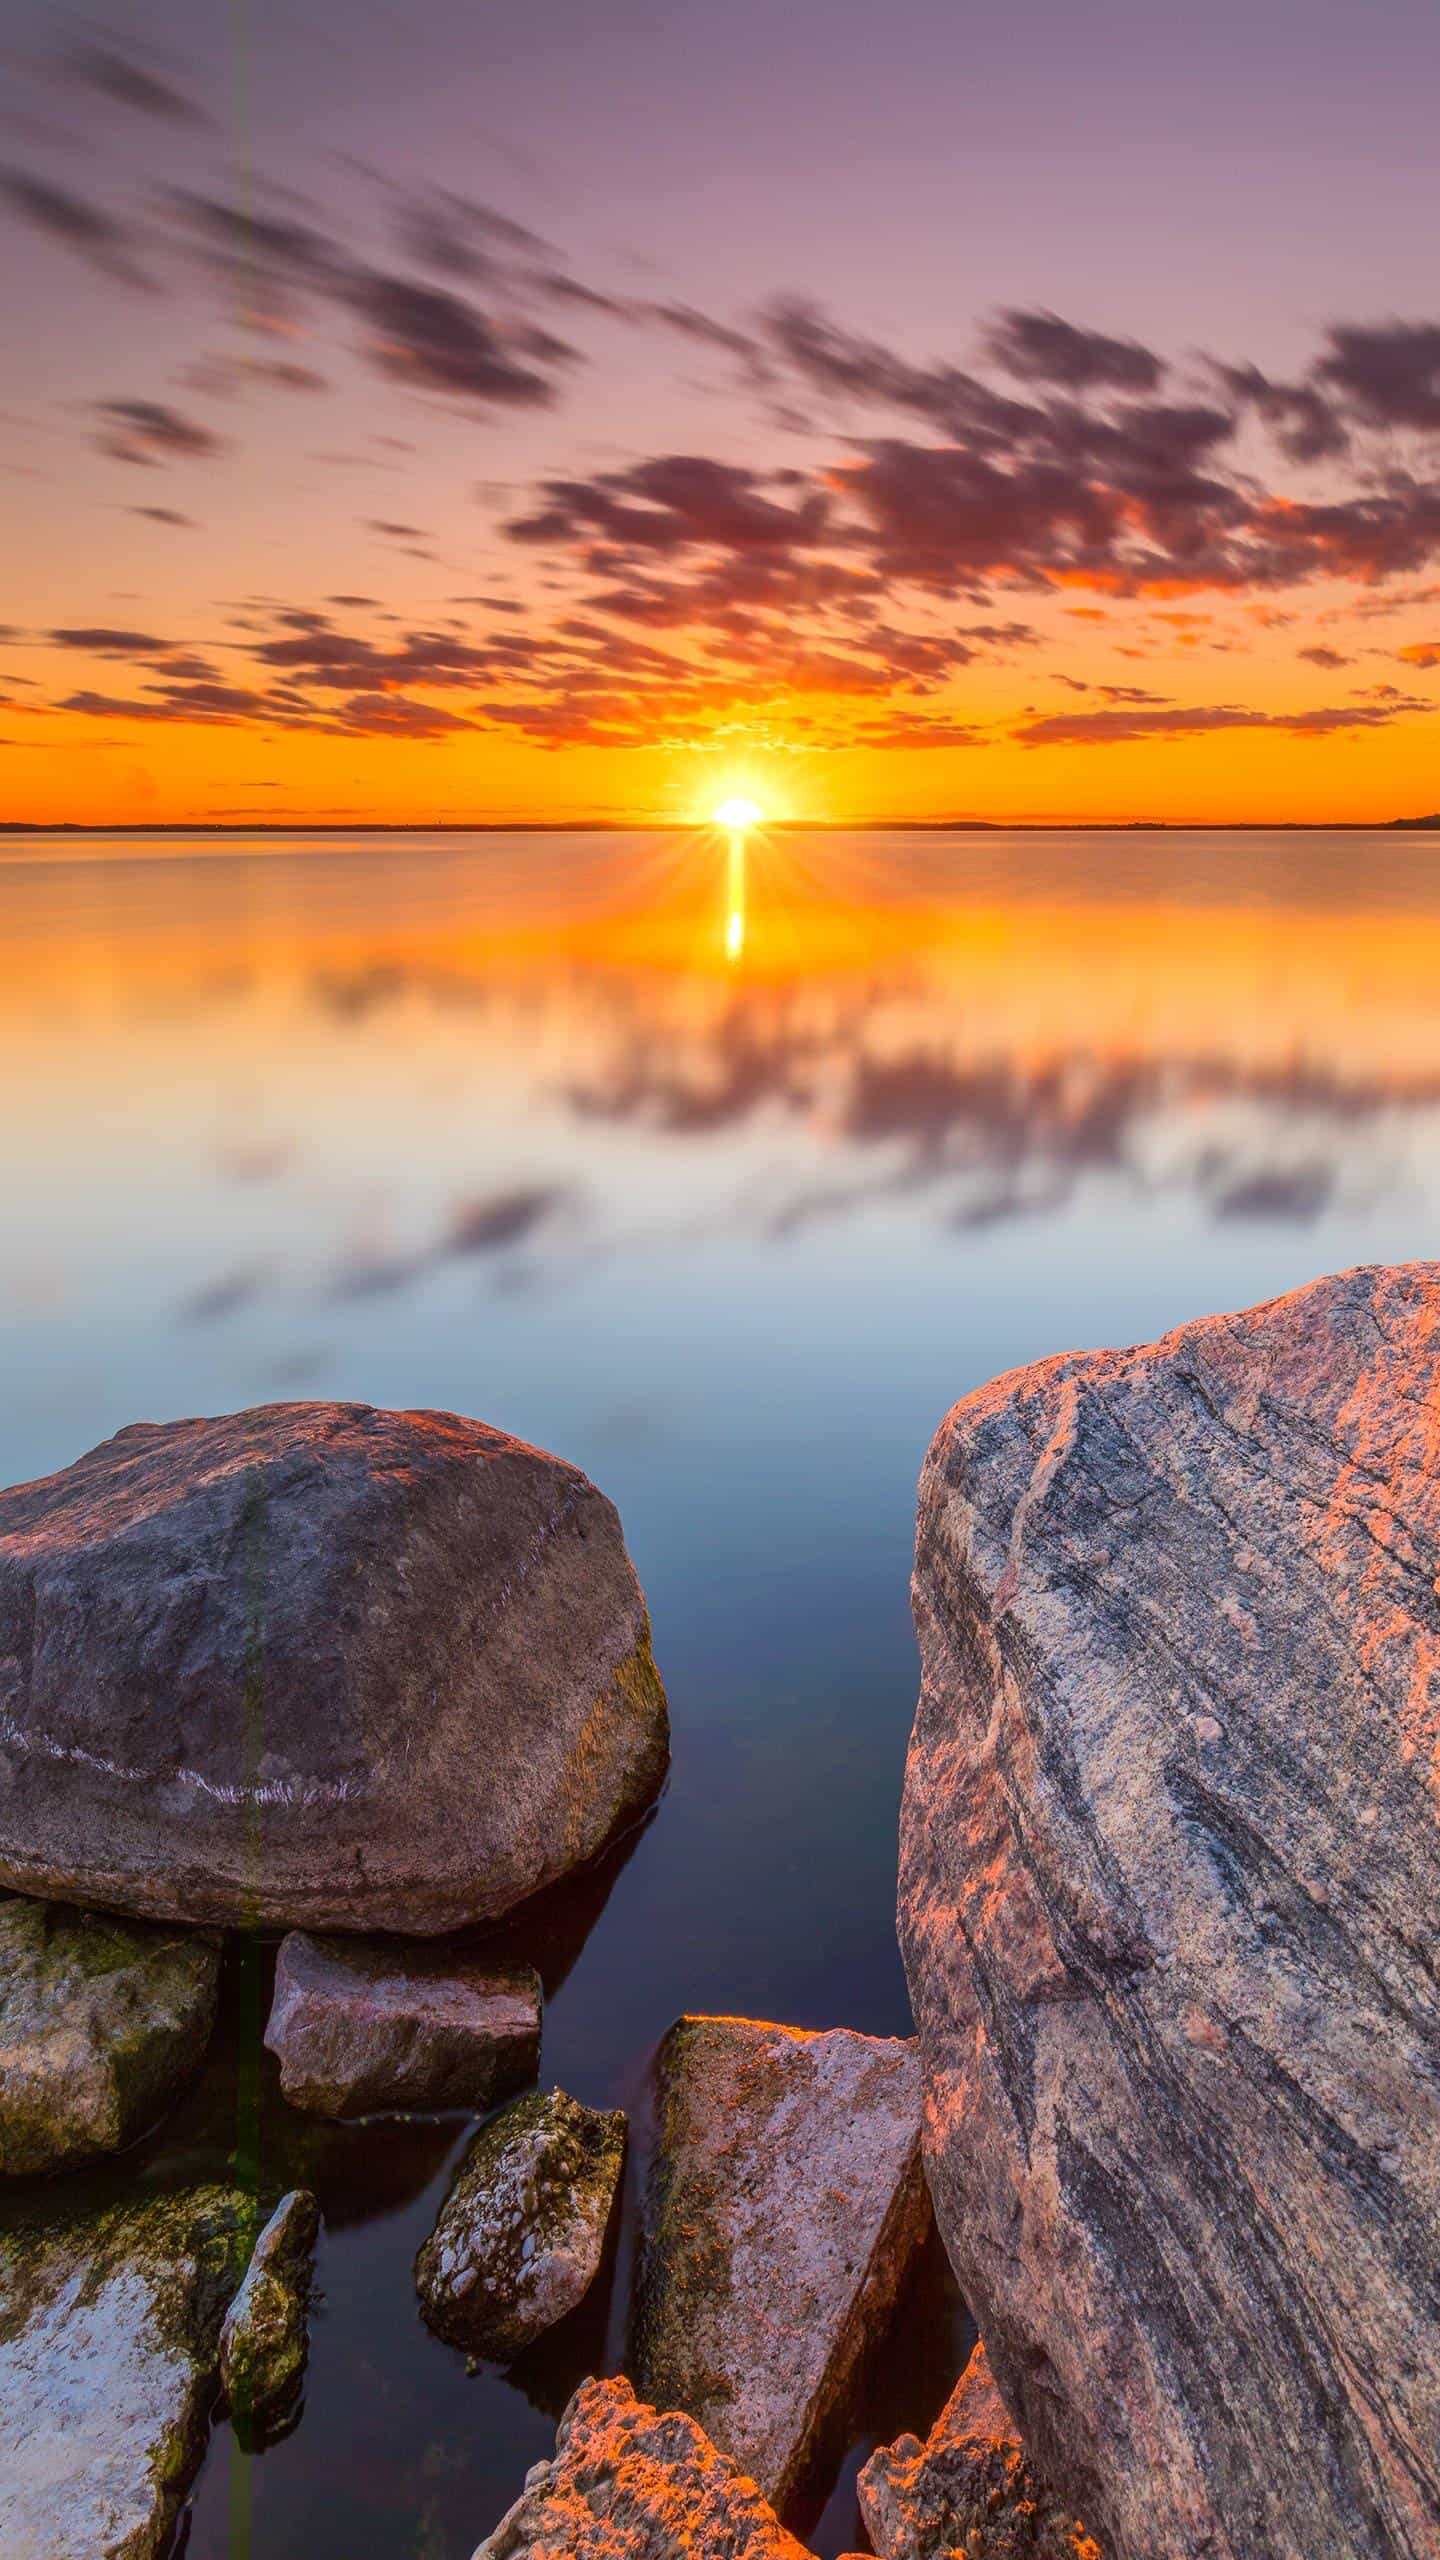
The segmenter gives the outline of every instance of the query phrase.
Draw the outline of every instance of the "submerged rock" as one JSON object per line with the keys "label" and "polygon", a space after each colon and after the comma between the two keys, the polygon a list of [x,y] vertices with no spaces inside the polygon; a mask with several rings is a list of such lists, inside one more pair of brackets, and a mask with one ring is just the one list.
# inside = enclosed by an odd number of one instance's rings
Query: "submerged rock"
{"label": "submerged rock", "polygon": [[0,1896],[0,2175],[28,2175],[64,2168],[118,2149],[158,2117],[202,2060],[215,2015],[220,1950],[214,1942],[17,1897]]}
{"label": "submerged rock", "polygon": [[308,2314],[320,2215],[316,2198],[301,2188],[284,2196],[258,2237],[245,2276],[223,2322],[219,2344],[220,2377],[230,2413],[242,2430],[261,2437],[281,2431],[299,2397],[308,2350]]}
{"label": "submerged rock", "polygon": [[929,2170],[944,2240],[1035,2459],[1118,2559],[1433,2560],[1440,2543],[1440,2000],[1433,1939],[1440,1900],[1440,1266],[1344,1274],[1245,1314],[1188,1325],[1150,1347],[1052,1359],[968,1396],[941,1427],[921,1480],[915,1599],[924,1673],[905,1790],[899,1918],[925,2067]]}
{"label": "submerged rock", "polygon": [[716,2450],[693,2420],[677,2411],[661,2415],[638,2400],[625,2379],[582,2383],[560,2421],[555,2458],[532,2468],[522,2496],[474,2555],[474,2560],[600,2560],[806,2560],[806,2555],[736,2464]]}
{"label": "submerged rock", "polygon": [[1021,2439],[995,2385],[983,2344],[977,2344],[961,2379],[925,2443],[910,2434],[876,2451],[860,2474],[856,2490],[867,2533],[880,2560],[1031,2560],[1101,2560],[1094,2541],[1051,2495],[1030,2468]]}
{"label": "submerged rock", "polygon": [[220,2325],[243,2264],[249,2200],[235,2190],[211,2187],[155,2196],[111,2210],[0,2231],[0,2550],[7,2560],[152,2560],[168,2550],[179,2507],[203,2452],[215,2389]]}
{"label": "submerged rock", "polygon": [[919,2065],[914,2045],[838,2030],[819,2034],[749,2020],[687,2016],[668,2031],[656,2061],[658,2143],[647,2187],[632,2361],[638,2389],[658,2406],[685,2409],[781,2508],[837,2450],[866,2352],[885,2324],[927,2230],[930,2215],[921,2170]]}
{"label": "submerged rock", "polygon": [[494,1915],[588,1859],[653,1799],[666,1769],[669,1730],[642,1598],[613,1507],[575,1468],[478,1423],[448,1414],[292,1403],[214,1419],[129,1427],[57,1475],[0,1493],[0,1883],[177,1920],[434,1934]]}
{"label": "submerged rock", "polygon": [[466,2106],[478,2113],[535,2076],[539,2058],[541,1985],[532,1967],[366,1941],[321,1940],[296,1931],[283,1940],[276,1963],[275,1994],[264,2043],[279,2058],[282,2093],[296,2107],[336,2119],[392,2108]]}
{"label": "submerged rock", "polygon": [[445,2339],[494,2360],[509,2361],[580,2302],[599,2269],[624,2162],[627,2122],[622,2111],[595,2113],[559,2090],[518,2099],[472,2137],[433,2233],[416,2257],[416,2282],[426,2322]]}

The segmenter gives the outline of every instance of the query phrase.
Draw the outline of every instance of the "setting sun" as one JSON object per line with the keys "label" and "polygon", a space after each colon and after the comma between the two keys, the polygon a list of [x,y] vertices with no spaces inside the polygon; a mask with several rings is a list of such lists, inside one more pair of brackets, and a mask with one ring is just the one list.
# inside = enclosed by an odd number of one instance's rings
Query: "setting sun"
{"label": "setting sun", "polygon": [[732,796],[724,800],[714,811],[713,824],[732,832],[743,832],[761,823],[765,814],[754,801],[742,796]]}

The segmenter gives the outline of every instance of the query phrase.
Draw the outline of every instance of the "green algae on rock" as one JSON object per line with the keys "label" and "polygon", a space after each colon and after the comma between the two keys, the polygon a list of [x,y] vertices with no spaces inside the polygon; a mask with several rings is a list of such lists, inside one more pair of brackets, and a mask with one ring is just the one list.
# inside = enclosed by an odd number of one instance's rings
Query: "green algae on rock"
{"label": "green algae on rock", "polygon": [[748,2019],[687,2016],[670,2029],[656,2058],[657,2146],[647,2183],[631,2359],[637,2387],[655,2406],[685,2409],[783,2511],[838,2448],[866,2356],[882,2332],[931,2222],[922,2169],[919,2059],[912,2043],[838,2029],[819,2033]]}
{"label": "green algae on rock", "polygon": [[213,2026],[220,1958],[212,1940],[17,1897],[0,1898],[0,2175],[32,2175],[66,2167],[115,2151],[153,2122],[199,2065]]}
{"label": "green algae on rock", "polygon": [[415,2276],[426,2323],[450,2342],[497,2360],[510,2360],[580,2302],[599,2269],[624,2162],[627,2123],[622,2111],[595,2112],[558,2090],[519,2099],[475,2133],[432,2233],[417,2256]]}
{"label": "green algae on rock", "polygon": [[308,2310],[320,2216],[316,2197],[298,2188],[283,2197],[256,2242],[247,2272],[224,2318],[219,2341],[220,2375],[231,2417],[244,2433],[262,2439],[282,2432],[295,2413],[308,2352]]}
{"label": "green algae on rock", "polygon": [[156,2560],[169,2546],[177,2513],[203,2452],[215,2390],[221,2321],[240,2277],[253,2224],[254,2204],[235,2188],[207,2186],[147,2196],[134,2203],[24,2223],[0,2232],[0,2550],[7,2560]]}

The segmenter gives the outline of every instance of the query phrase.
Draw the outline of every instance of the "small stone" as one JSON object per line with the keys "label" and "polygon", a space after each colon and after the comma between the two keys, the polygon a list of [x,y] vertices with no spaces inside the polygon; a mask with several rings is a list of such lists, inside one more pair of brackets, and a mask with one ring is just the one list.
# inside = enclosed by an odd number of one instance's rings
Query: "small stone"
{"label": "small stone", "polygon": [[244,2431],[261,2437],[279,2432],[296,2408],[308,2352],[308,2313],[320,2212],[313,2194],[297,2189],[284,2196],[257,2240],[247,2272],[225,2318],[220,2335],[220,2374],[231,2415]]}
{"label": "small stone", "polygon": [[264,2042],[279,2058],[282,2093],[291,2105],[336,2120],[388,2109],[463,2106],[478,2114],[534,2077],[539,2059],[541,1984],[533,1968],[364,1940],[323,1940],[295,1931],[284,1939],[277,1958],[274,1999]]}
{"label": "small stone", "polygon": [[1030,2468],[1021,2439],[993,2381],[984,2347],[980,2342],[926,2443],[909,2434],[876,2451],[861,2473],[856,2487],[862,2516],[878,2560],[1053,2560],[1101,2560],[1097,2546],[1075,2519],[1064,2512]]}
{"label": "small stone", "polygon": [[818,2033],[743,2019],[688,2017],[669,2030],[656,2061],[658,2142],[646,2193],[632,2360],[638,2388],[658,2406],[686,2409],[782,2509],[839,2448],[863,2363],[887,2321],[931,2220],[922,2171],[919,2063],[913,2044],[840,2030]]}
{"label": "small stone", "polygon": [[521,2498],[474,2554],[474,2560],[807,2560],[807,2556],[739,2466],[716,2449],[694,2421],[679,2412],[659,2413],[638,2400],[627,2380],[617,2379],[582,2383],[561,2419],[554,2461],[533,2466]]}
{"label": "small stone", "polygon": [[625,2158],[626,2120],[622,2112],[595,2113],[558,2090],[518,2099],[473,2136],[432,2234],[419,2251],[414,2272],[424,2318],[446,2340],[497,2361],[509,2361],[580,2302],[599,2269]]}
{"label": "small stone", "polygon": [[207,2187],[151,2196],[136,2204],[13,2226],[0,2234],[0,2548],[5,2560],[153,2560],[170,2551],[177,2513],[202,2455],[216,2385],[220,2323],[240,2275],[252,2210],[249,2199],[231,2188]]}
{"label": "small stone", "polygon": [[159,2118],[202,2059],[213,2026],[220,1958],[213,1941],[16,1897],[0,1897],[0,2174],[29,2175],[63,2169],[117,2150]]}

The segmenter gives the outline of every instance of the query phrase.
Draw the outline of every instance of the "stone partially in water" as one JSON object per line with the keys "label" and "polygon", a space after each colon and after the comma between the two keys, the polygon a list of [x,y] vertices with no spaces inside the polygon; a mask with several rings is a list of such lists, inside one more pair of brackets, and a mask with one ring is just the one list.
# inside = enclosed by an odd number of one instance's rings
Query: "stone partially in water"
{"label": "stone partially in water", "polygon": [[0,1896],[0,2173],[13,2176],[50,2172],[117,2150],[157,2118],[201,2062],[213,2026],[220,1958],[213,1941],[18,1897]]}
{"label": "stone partially in water", "polygon": [[613,1507],[575,1468],[470,1419],[339,1404],[285,1404],[216,1419],[129,1427],[58,1475],[0,1494],[0,1882],[101,1906],[190,1921],[432,1935],[498,1914],[588,1859],[653,1800],[667,1767],[668,1724],[643,1601]]}
{"label": "stone partially in water", "polygon": [[1440,2547],[1440,1985],[1434,1953],[1440,1877],[1440,1267],[1350,1272],[1246,1313],[1189,1324],[1152,1346],[1052,1359],[970,1394],[942,1425],[922,1477],[914,1596],[923,1670],[902,1821],[901,1931],[925,2066],[928,2163],[942,2235],[1035,2461],[1118,2560],[1433,2560]]}
{"label": "stone partially in water", "polygon": [[384,2109],[465,2106],[478,2114],[535,2076],[539,2057],[541,1985],[531,1966],[359,1940],[323,1940],[295,1931],[283,1941],[276,1963],[275,1994],[264,2042],[279,2059],[282,2093],[296,2107],[339,2120]]}
{"label": "stone partially in water", "polygon": [[977,2344],[965,2371],[925,2444],[911,2434],[877,2450],[860,2474],[856,2490],[868,2537],[882,2560],[1057,2560],[1101,2560],[1095,2543],[1034,2476],[1019,2435],[993,2381],[983,2344]]}
{"label": "stone partially in water", "polygon": [[220,2325],[239,2278],[250,2227],[248,2199],[235,2190],[209,2187],[156,2196],[103,2212],[0,2231],[0,2548],[5,2560],[155,2560],[168,2549],[178,2510],[203,2451],[216,2384]]}
{"label": "stone partially in water", "polygon": [[782,2509],[838,2447],[865,2357],[888,2318],[930,2223],[921,2165],[919,2064],[913,2044],[837,2030],[823,2034],[741,2019],[688,2017],[669,2030],[656,2060],[658,2144],[647,2187],[633,2360],[637,2388],[659,2407],[686,2409]]}
{"label": "stone partially in water", "polygon": [[592,2112],[559,2090],[519,2099],[473,2136],[433,2231],[416,2260],[416,2285],[427,2324],[450,2342],[498,2361],[509,2361],[581,2301],[599,2269],[624,2163],[627,2120],[622,2112]]}
{"label": "stone partially in water", "polygon": [[308,2314],[319,2223],[319,2207],[313,2194],[298,2188],[283,2197],[256,2241],[247,2271],[224,2319],[219,2342],[220,2376],[230,2413],[244,2433],[262,2437],[278,2432],[293,2412],[299,2395],[308,2351]]}
{"label": "stone partially in water", "polygon": [[711,2444],[695,2421],[678,2412],[661,2414],[640,2402],[625,2379],[584,2382],[561,2418],[554,2460],[534,2466],[520,2500],[474,2554],[474,2560],[807,2560],[800,2544],[785,2530],[752,2481]]}

